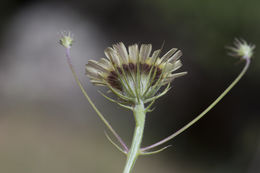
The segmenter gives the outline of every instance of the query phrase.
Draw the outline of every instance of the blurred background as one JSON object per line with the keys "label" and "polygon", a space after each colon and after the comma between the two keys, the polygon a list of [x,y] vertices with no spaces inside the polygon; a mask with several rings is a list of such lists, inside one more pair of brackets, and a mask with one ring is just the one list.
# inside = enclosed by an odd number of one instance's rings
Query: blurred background
{"label": "blurred background", "polygon": [[154,49],[159,49],[165,40],[164,53],[173,47],[180,48],[184,54],[182,58],[183,66],[180,71],[188,71],[188,75],[174,81],[170,92],[155,103],[156,108],[152,113],[148,114],[143,144],[145,146],[153,143],[173,133],[187,123],[202,111],[228,86],[241,70],[244,64],[237,59],[227,56],[225,46],[231,45],[235,37],[242,38],[258,46],[250,68],[245,76],[223,100],[199,122],[170,142],[171,147],[160,154],[139,158],[135,166],[134,172],[139,173],[207,173],[260,173],[260,133],[259,102],[260,94],[259,89],[260,59],[257,53],[260,42],[260,1],[254,0],[218,0],[184,0],[180,1],[168,0],[94,0],[76,0],[72,1],[50,0],[41,1],[33,0],[2,0],[0,8],[0,166],[0,173],[83,173],[122,172],[126,158],[114,148],[105,137],[104,133],[106,129],[85,99],[74,80],[64,57],[65,51],[58,43],[60,31],[69,30],[74,33],[75,43],[72,50],[73,62],[83,84],[97,105],[125,141],[130,145],[135,121],[131,113],[109,102],[97,93],[98,87],[93,87],[84,74],[84,67],[89,59],[98,59],[104,56],[103,50],[112,44],[121,41],[127,45],[137,43],[152,43]]}

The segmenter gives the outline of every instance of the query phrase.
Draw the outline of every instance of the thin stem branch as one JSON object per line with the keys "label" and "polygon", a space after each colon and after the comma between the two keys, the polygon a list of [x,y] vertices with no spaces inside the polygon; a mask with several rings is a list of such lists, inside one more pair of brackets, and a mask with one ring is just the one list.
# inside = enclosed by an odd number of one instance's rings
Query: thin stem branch
{"label": "thin stem branch", "polygon": [[204,111],[191,121],[180,129],[173,134],[166,138],[154,144],[147,147],[142,148],[141,151],[145,151],[153,148],[165,143],[174,138],[183,132],[195,123],[200,119],[207,113],[223,98],[238,82],[246,72],[250,64],[250,58],[247,58],[246,61],[245,65],[243,69],[237,77],[215,101],[207,107]]}
{"label": "thin stem branch", "polygon": [[99,117],[107,127],[117,139],[126,152],[128,151],[128,149],[126,145],[121,138],[112,127],[108,121],[106,120],[102,114],[97,108],[93,102],[88,95],[86,91],[83,87],[75,71],[71,61],[70,48],[66,48],[66,53],[67,63],[68,63],[74,77],[76,81],[76,82],[80,88],[85,97],[88,101],[92,107]]}

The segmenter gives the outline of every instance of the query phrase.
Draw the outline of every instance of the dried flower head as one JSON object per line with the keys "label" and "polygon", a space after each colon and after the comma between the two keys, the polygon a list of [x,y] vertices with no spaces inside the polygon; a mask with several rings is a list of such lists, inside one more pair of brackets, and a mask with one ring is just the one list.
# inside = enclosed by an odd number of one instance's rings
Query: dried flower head
{"label": "dried flower head", "polygon": [[229,53],[229,55],[236,57],[238,57],[242,59],[249,59],[251,58],[253,54],[253,50],[255,49],[255,45],[251,44],[249,44],[244,40],[242,39],[238,40],[240,39],[235,39],[234,44],[236,46],[232,47],[228,47],[232,52]]}
{"label": "dried flower head", "polygon": [[[107,59],[103,58],[99,61],[91,60],[86,65],[86,73],[89,77],[92,83],[96,85],[106,86],[123,101],[128,104],[134,104],[140,101],[145,103],[153,101],[163,95],[169,90],[170,82],[176,78],[185,75],[187,72],[176,73],[172,73],[182,66],[181,62],[179,59],[182,54],[180,50],[173,48],[167,52],[164,56],[160,57],[161,50],[155,50],[151,56],[152,44],[142,44],[139,50],[137,43],[136,44],[129,46],[128,51],[123,43],[119,43],[105,49],[105,54]],[[159,89],[167,84],[167,86],[162,93],[157,94]]]}

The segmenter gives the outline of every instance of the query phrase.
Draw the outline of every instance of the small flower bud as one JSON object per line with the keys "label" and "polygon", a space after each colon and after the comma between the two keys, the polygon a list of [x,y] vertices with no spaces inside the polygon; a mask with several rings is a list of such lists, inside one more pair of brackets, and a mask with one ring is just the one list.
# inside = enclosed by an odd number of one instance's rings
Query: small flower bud
{"label": "small flower bud", "polygon": [[253,55],[253,51],[255,47],[256,46],[252,44],[248,44],[245,40],[242,39],[238,40],[240,39],[235,39],[234,44],[236,46],[232,47],[227,47],[232,51],[228,54],[235,57],[240,57],[242,59],[250,59]]}
{"label": "small flower bud", "polygon": [[69,48],[67,49],[71,48],[73,42],[74,42],[72,34],[69,32],[62,32],[62,35],[60,40],[59,41],[60,44],[66,48]]}

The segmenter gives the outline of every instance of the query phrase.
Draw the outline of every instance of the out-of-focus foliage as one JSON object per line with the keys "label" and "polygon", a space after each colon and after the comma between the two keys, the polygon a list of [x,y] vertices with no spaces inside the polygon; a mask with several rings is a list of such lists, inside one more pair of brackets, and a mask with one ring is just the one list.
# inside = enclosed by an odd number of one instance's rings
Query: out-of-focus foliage
{"label": "out-of-focus foliage", "polygon": [[[223,61],[225,54],[223,52],[223,47],[231,41],[230,38],[237,37],[241,37],[251,41],[255,44],[260,44],[259,33],[260,22],[259,24],[260,15],[259,11],[260,1],[252,0],[247,1],[239,0],[234,1],[230,0],[225,1],[223,0],[218,1],[212,0],[201,0],[197,1],[189,0],[178,1],[166,0],[153,0],[149,1],[143,0],[139,3],[144,7],[149,6],[159,11],[156,13],[160,15],[160,20],[164,21],[168,25],[167,28],[174,31],[176,35],[177,35],[187,42],[191,42],[193,46],[193,56],[196,56],[196,61],[200,60],[200,63],[208,67],[208,70],[213,69],[215,70],[221,68],[228,68],[229,64]],[[146,20],[153,20],[153,17],[146,13]],[[259,69],[260,60],[256,59]],[[227,62],[231,62],[228,59]],[[221,58],[214,58],[219,57]]]}

